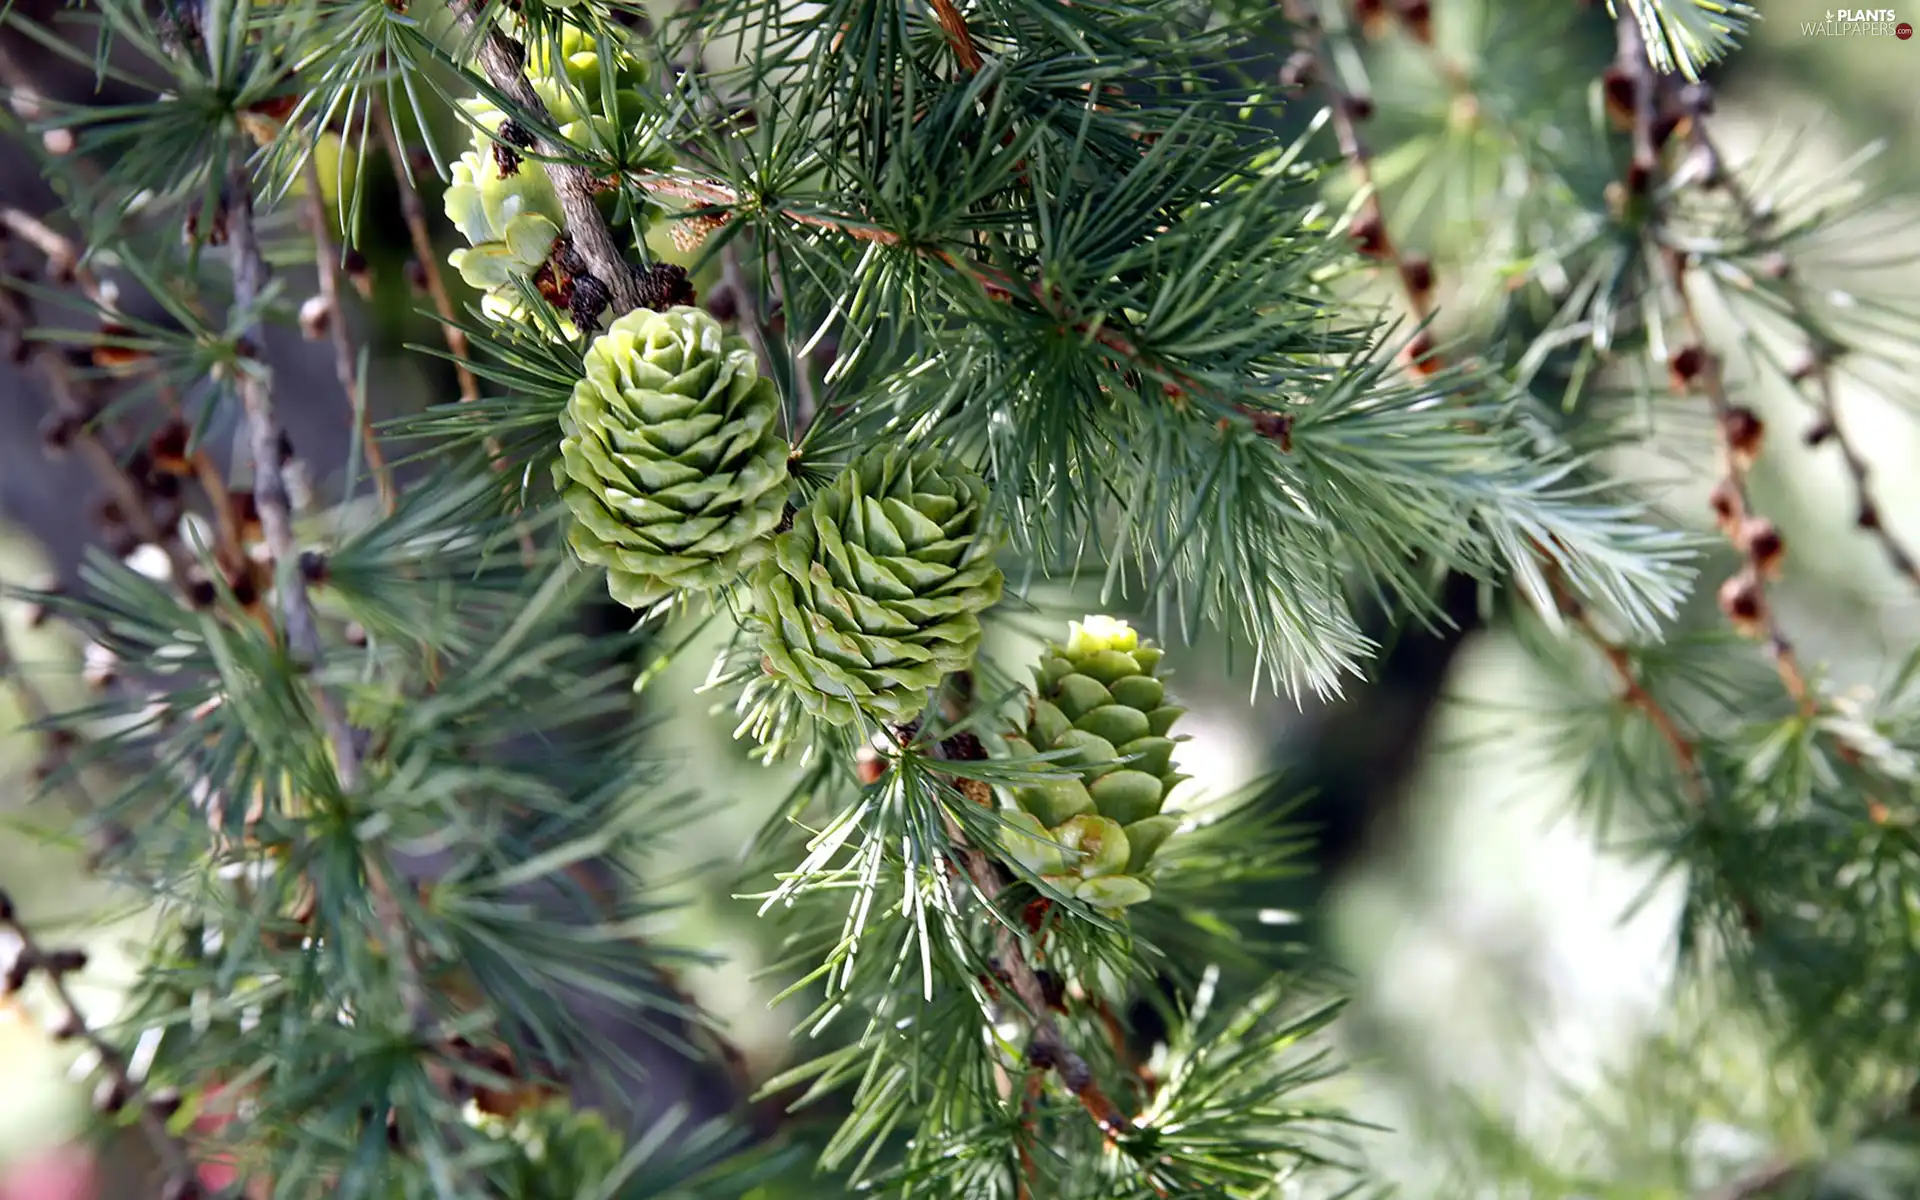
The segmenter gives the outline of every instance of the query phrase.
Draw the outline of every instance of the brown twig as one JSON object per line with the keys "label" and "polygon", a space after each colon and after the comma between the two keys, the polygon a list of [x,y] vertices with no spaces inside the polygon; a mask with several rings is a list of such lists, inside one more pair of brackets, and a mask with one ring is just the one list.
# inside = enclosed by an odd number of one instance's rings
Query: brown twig
{"label": "brown twig", "polygon": [[[453,358],[461,400],[466,402],[478,401],[480,394],[477,380],[469,367],[471,350],[465,332],[455,324],[457,315],[443,277],[424,207],[412,176],[411,161],[393,128],[393,122],[377,100],[367,118],[379,133],[387,151],[396,181],[403,220],[407,227],[415,258],[421,265],[427,290],[439,315],[443,337]],[[500,455],[496,444],[489,447],[497,460]]]}
{"label": "brown twig", "polygon": [[[265,539],[273,558],[287,643],[294,657],[312,674],[322,669],[325,655],[307,582],[302,570],[279,448],[284,439],[265,374],[257,364],[246,364],[239,374],[239,392],[248,423],[255,474],[254,492]],[[230,175],[225,197],[235,309],[251,309],[268,282],[269,272],[254,225],[250,178],[242,167]],[[378,871],[369,871],[369,884],[389,955],[394,965],[402,1001],[416,1027],[425,1027],[432,1013],[406,921],[393,889]],[[311,689],[333,757],[335,773],[343,793],[356,792],[361,782],[360,751],[339,699],[318,681]],[[258,329],[246,331],[249,339],[258,345]]]}
{"label": "brown twig", "polygon": [[383,511],[390,515],[394,512],[396,500],[393,482],[371,421],[342,300],[338,254],[328,228],[330,219],[317,163],[309,154],[304,165],[307,216],[315,242],[316,273],[321,298],[326,310],[326,327],[333,354],[336,374],[358,433]]}
{"label": "brown twig", "polygon": [[[1877,540],[1891,568],[1911,584],[1920,589],[1920,560],[1886,524],[1870,485],[1870,465],[1841,423],[1834,373],[1845,347],[1825,331],[1808,294],[1809,288],[1791,258],[1776,250],[1767,265],[1766,276],[1778,283],[1792,323],[1810,339],[1805,358],[1791,373],[1791,382],[1810,391],[1808,398],[1815,411],[1815,423],[1806,433],[1806,443],[1813,448],[1831,441],[1840,453],[1854,493],[1855,525]],[[1749,236],[1758,239],[1770,220],[1741,181],[1725,167],[1724,158],[1706,123],[1708,109],[1703,88],[1691,106],[1689,137],[1699,164],[1702,182],[1723,189],[1731,199]]]}
{"label": "brown twig", "polygon": [[954,51],[956,58],[963,69],[970,74],[977,74],[986,63],[962,13],[953,0],[932,0],[935,15]]}
{"label": "brown twig", "polygon": [[1700,771],[1698,746],[1681,729],[1678,721],[1646,688],[1639,680],[1630,651],[1607,636],[1595,623],[1588,609],[1566,586],[1560,572],[1549,567],[1547,578],[1559,610],[1601,654],[1614,674],[1620,688],[1619,702],[1642,713],[1668,746],[1677,764],[1681,769],[1696,800],[1704,798],[1704,786]]}
{"label": "brown twig", "polygon": [[[1724,475],[1714,497],[1722,531],[1750,561],[1720,590],[1721,607],[1741,632],[1765,638],[1783,686],[1805,717],[1814,717],[1818,705],[1795,651],[1768,602],[1765,578],[1780,558],[1780,541],[1771,524],[1755,514],[1747,485],[1747,473],[1759,452],[1764,430],[1758,415],[1731,402],[1725,387],[1723,362],[1709,349],[1705,330],[1687,287],[1688,260],[1682,252],[1663,246],[1656,254],[1666,288],[1676,302],[1690,343],[1671,357],[1669,375],[1677,398],[1684,399],[1697,392],[1706,396],[1720,433]],[[1632,154],[1624,190],[1629,202],[1649,204],[1647,219],[1656,227],[1664,214],[1651,193],[1661,168],[1660,139],[1655,128],[1661,117],[1662,80],[1651,65],[1639,21],[1624,5],[1616,21],[1617,53],[1614,71],[1625,78],[1631,90]]]}
{"label": "brown twig", "polygon": [[1421,325],[1403,351],[1404,358],[1417,373],[1430,376],[1445,364],[1435,351],[1431,333],[1424,327],[1434,314],[1434,271],[1428,257],[1406,254],[1391,235],[1374,171],[1372,150],[1360,131],[1360,124],[1372,115],[1374,105],[1369,97],[1351,92],[1341,84],[1329,53],[1324,23],[1312,0],[1283,0],[1283,12],[1295,27],[1295,54],[1289,61],[1282,79],[1294,89],[1317,85],[1326,96],[1337,143],[1361,194],[1360,208],[1349,228],[1349,235],[1362,257],[1392,267],[1412,317]]}
{"label": "brown twig", "polygon": [[[566,160],[567,148],[538,133],[532,135],[533,147],[551,181],[565,220],[566,234],[591,273],[609,290],[613,317],[644,306],[639,273],[622,255],[612,232],[597,208],[596,195],[604,188],[589,170]],[[526,49],[491,24],[491,15],[483,28],[481,7],[473,0],[454,0],[450,6],[463,32],[477,36],[477,61],[491,85],[516,108],[551,126],[550,115],[523,71]]]}
{"label": "brown twig", "polygon": [[96,1107],[110,1115],[124,1111],[129,1104],[135,1105],[135,1119],[166,1171],[169,1196],[182,1200],[199,1195],[195,1165],[184,1142],[167,1128],[168,1117],[179,1106],[173,1098],[156,1095],[142,1099],[125,1055],[89,1024],[72,993],[66,976],[85,967],[85,954],[74,950],[49,950],[40,943],[19,916],[14,903],[6,893],[0,891],[0,927],[10,930],[19,943],[15,960],[7,968],[6,991],[14,991],[32,973],[39,973],[62,1013],[54,1035],[63,1040],[83,1040],[96,1054],[104,1078],[95,1098]]}
{"label": "brown twig", "polygon": [[[1066,1043],[1051,1015],[1044,986],[1029,960],[1028,951],[1011,921],[995,911],[995,953],[1005,981],[1025,1009],[1032,1027],[1032,1038],[1027,1051],[1028,1065],[1043,1071],[1053,1070],[1109,1140],[1131,1134],[1134,1126],[1099,1085],[1086,1061]],[[958,850],[963,867],[983,903],[992,911],[1011,880],[987,854],[968,844],[957,822],[943,811],[942,820],[948,834]]]}

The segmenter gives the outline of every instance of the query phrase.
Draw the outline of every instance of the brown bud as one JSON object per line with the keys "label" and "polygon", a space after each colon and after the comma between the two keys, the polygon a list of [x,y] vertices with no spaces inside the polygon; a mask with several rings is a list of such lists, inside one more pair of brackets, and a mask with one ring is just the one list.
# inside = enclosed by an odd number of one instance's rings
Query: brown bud
{"label": "brown bud", "polygon": [[1877,507],[1871,499],[1862,502],[1856,517],[1856,526],[1864,530],[1876,530],[1881,528],[1881,519]]}
{"label": "brown bud", "polygon": [[1624,132],[1633,129],[1635,117],[1635,87],[1633,77],[1629,71],[1616,64],[1607,68],[1602,77],[1605,110],[1617,130]]}
{"label": "brown bud", "polygon": [[1429,329],[1420,329],[1410,340],[1403,351],[1403,358],[1418,375],[1430,376],[1437,372],[1443,364],[1435,351],[1434,340]]}
{"label": "brown bud", "polygon": [[70,1042],[86,1036],[86,1028],[77,1014],[69,1011],[62,1014],[50,1030],[49,1035],[55,1042]]}
{"label": "brown bud", "polygon": [[1386,9],[1385,0],[1354,0],[1353,13],[1365,37],[1372,38],[1378,37],[1384,32],[1389,15]]}
{"label": "brown bud", "polygon": [[1424,301],[1433,289],[1434,275],[1430,260],[1423,256],[1414,255],[1404,259],[1401,266],[1403,282],[1410,295],[1418,302]]}
{"label": "brown bud", "polygon": [[869,748],[863,747],[855,756],[855,775],[863,787],[873,786],[883,778],[888,768],[888,761]]}
{"label": "brown bud", "polygon": [[1390,255],[1390,247],[1384,223],[1375,203],[1370,199],[1366,206],[1356,217],[1350,228],[1350,235],[1360,254],[1373,260],[1383,260]]}
{"label": "brown bud", "polygon": [[164,1088],[152,1092],[146,1100],[147,1108],[158,1118],[163,1121],[168,1121],[178,1112],[182,1105],[182,1097],[179,1091],[173,1088]]}
{"label": "brown bud", "polygon": [[189,454],[191,432],[184,420],[173,418],[166,421],[149,439],[147,448],[153,471],[167,475],[180,476],[192,473],[193,467]]}
{"label": "brown bud", "polygon": [[131,1089],[126,1080],[115,1075],[102,1079],[96,1087],[93,1097],[93,1105],[96,1111],[104,1115],[114,1115],[123,1110],[131,1097]]}
{"label": "brown bud", "polygon": [[1310,51],[1303,49],[1293,52],[1284,63],[1280,75],[1280,82],[1283,87],[1290,90],[1299,90],[1311,86],[1315,81],[1317,66],[1316,56]]}
{"label": "brown bud", "polygon": [[1750,409],[1743,406],[1733,406],[1726,410],[1721,419],[1721,433],[1728,451],[1736,465],[1743,471],[1751,467],[1761,451],[1765,429],[1763,421]]}
{"label": "brown bud", "polygon": [[196,610],[204,610],[212,606],[217,598],[217,589],[211,580],[204,578],[195,578],[187,585],[187,596],[190,606]]}
{"label": "brown bud", "polygon": [[345,253],[342,266],[344,271],[353,287],[363,300],[372,300],[373,284],[370,267],[364,255],[356,249],[348,248]]}
{"label": "brown bud", "polygon": [[323,584],[328,579],[328,564],[325,554],[315,550],[301,551],[298,562],[300,574],[307,583],[315,585]]}
{"label": "brown bud", "polygon": [[256,539],[261,535],[262,528],[256,498],[251,490],[237,489],[229,492],[228,497],[229,514],[244,541]]}
{"label": "brown bud", "polygon": [[78,415],[62,411],[47,414],[40,423],[39,428],[43,449],[48,455],[58,455],[67,450],[83,433],[84,423]]}
{"label": "brown bud", "polygon": [[1375,106],[1370,97],[1360,94],[1351,94],[1343,97],[1340,102],[1341,108],[1354,123],[1367,122],[1375,112]]}
{"label": "brown bud", "polygon": [[1707,363],[1707,355],[1700,346],[1690,345],[1676,351],[1669,359],[1670,377],[1675,391],[1688,391]]}
{"label": "brown bud", "polygon": [[1832,438],[1838,430],[1830,418],[1822,417],[1809,426],[1803,436],[1804,444],[1811,448],[1817,448]]}
{"label": "brown bud", "polygon": [[429,291],[429,280],[426,266],[416,257],[409,257],[404,265],[404,276],[409,286],[416,295],[425,296]]}
{"label": "brown bud", "polygon": [[11,924],[16,920],[17,910],[9,893],[0,889],[0,924]]}
{"label": "brown bud", "polygon": [[1430,0],[1399,0],[1398,15],[1407,32],[1415,41],[1424,46],[1432,46],[1432,10]]}
{"label": "brown bud", "polygon": [[1764,576],[1771,578],[1777,575],[1780,562],[1784,554],[1784,541],[1772,521],[1762,517],[1749,517],[1741,523],[1735,543],[1749,558],[1754,567]]}
{"label": "brown bud", "polygon": [[0,977],[0,996],[11,996],[22,990],[37,964],[33,957],[25,953],[20,953],[8,964],[4,977]]}
{"label": "brown bud", "polygon": [[121,344],[137,336],[133,329],[117,322],[107,321],[102,323],[97,335],[101,339],[90,348],[90,359],[93,366],[106,370],[121,370],[137,365],[150,357],[150,353],[143,348]]}
{"label": "brown bud", "polygon": [[1756,637],[1763,633],[1767,616],[1767,608],[1763,590],[1752,569],[1748,568],[1725,581],[1719,590],[1718,599],[1721,610],[1742,636]]}
{"label": "brown bud", "polygon": [[302,302],[298,315],[298,323],[304,337],[311,341],[319,341],[327,336],[333,315],[332,306],[325,295],[315,293]]}

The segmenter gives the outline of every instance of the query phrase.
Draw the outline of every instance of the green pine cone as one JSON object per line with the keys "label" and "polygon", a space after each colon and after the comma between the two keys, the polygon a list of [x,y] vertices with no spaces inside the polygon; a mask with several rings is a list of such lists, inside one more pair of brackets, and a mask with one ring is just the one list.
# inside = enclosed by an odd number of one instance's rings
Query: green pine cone
{"label": "green pine cone", "polygon": [[1068,751],[1050,766],[1072,770],[1077,777],[1017,789],[1013,794],[1020,811],[1005,815],[1026,833],[1009,833],[1006,847],[1015,858],[1062,889],[1098,907],[1118,909],[1151,898],[1146,874],[1155,853],[1179,824],[1177,817],[1161,814],[1168,794],[1185,777],[1174,770],[1170,756],[1178,740],[1167,735],[1184,709],[1169,702],[1157,672],[1163,651],[1143,642],[1124,621],[1096,616],[1072,623],[1068,643],[1048,645],[1035,672],[1036,692],[1024,731],[1008,739],[1017,755]]}
{"label": "green pine cone", "polygon": [[986,486],[976,475],[935,453],[887,448],[863,454],[797,515],[792,528],[776,537],[773,554],[757,570],[755,623],[767,673],[784,680],[809,712],[834,725],[850,724],[862,713],[883,722],[902,722],[922,710],[931,689],[946,675],[970,666],[982,637],[978,614],[999,600],[1004,579],[994,560],[1000,539],[985,528]]}
{"label": "green pine cone", "polygon": [[[548,261],[564,225],[564,215],[547,173],[537,161],[523,161],[511,175],[502,175],[494,139],[506,116],[487,99],[476,97],[461,102],[476,124],[473,148],[452,165],[452,181],[444,196],[445,213],[471,245],[451,253],[448,261],[468,284],[482,292],[482,310],[500,320],[525,317],[515,278],[532,279]],[[530,52],[527,77],[566,141],[582,146],[609,145],[643,125],[647,105],[640,90],[649,76],[644,62],[623,52],[615,65],[613,115],[591,111],[601,105],[603,68],[593,36],[569,26],[561,38],[560,70],[554,70],[550,54]],[[645,156],[644,166],[663,167],[674,161],[671,149],[660,143]],[[611,220],[616,200],[611,191],[601,202]],[[661,209],[649,206],[643,226],[661,217]],[[616,230],[630,229],[626,220],[613,221]],[[562,316],[562,325],[571,333],[571,323]]]}
{"label": "green pine cone", "polygon": [[610,594],[630,608],[647,608],[673,593],[717,588],[731,582],[769,552],[767,536],[780,522],[789,488],[788,444],[775,427],[780,408],[772,382],[759,376],[753,352],[744,339],[725,335],[718,321],[703,310],[679,306],[661,313],[640,309],[622,316],[592,343],[585,357],[586,376],[576,385],[565,414],[556,482],[575,519],[567,540],[580,559],[607,567]]}

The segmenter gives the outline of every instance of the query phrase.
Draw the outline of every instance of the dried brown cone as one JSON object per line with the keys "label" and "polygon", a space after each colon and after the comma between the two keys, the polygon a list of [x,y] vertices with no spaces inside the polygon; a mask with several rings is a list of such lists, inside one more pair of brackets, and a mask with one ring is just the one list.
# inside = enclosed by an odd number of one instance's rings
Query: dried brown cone
{"label": "dried brown cone", "polygon": [[1726,410],[1720,420],[1721,433],[1731,459],[1739,470],[1748,470],[1757,459],[1763,446],[1765,427],[1760,417],[1750,409],[1742,406],[1734,406]]}
{"label": "dried brown cone", "polygon": [[1748,517],[1740,526],[1736,544],[1748,557],[1752,565],[1764,578],[1777,578],[1784,556],[1784,541],[1772,522],[1762,517]]}

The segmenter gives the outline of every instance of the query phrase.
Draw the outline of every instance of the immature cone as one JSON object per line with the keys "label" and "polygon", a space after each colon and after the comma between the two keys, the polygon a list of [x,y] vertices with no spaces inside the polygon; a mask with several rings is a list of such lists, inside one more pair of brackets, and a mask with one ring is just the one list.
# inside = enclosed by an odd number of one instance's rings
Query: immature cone
{"label": "immature cone", "polygon": [[787,441],[774,428],[780,407],[772,383],[759,376],[752,349],[742,338],[726,336],[717,320],[699,309],[676,307],[663,312],[636,310],[617,319],[585,353],[585,376],[575,387],[566,410],[556,482],[575,518],[568,543],[583,560],[607,567],[611,597],[632,609],[648,607],[678,590],[706,590],[727,584],[768,553],[767,536],[781,520],[789,485]]}
{"label": "immature cone", "polygon": [[986,487],[977,476],[934,452],[888,448],[868,452],[853,463],[796,516],[792,528],[775,538],[773,556],[759,566],[754,582],[756,626],[766,671],[787,683],[808,712],[834,725],[850,724],[863,712],[876,721],[901,722],[919,712],[942,677],[970,666],[982,635],[977,614],[999,601],[1004,579],[994,560],[999,541],[985,527]]}
{"label": "immature cone", "polygon": [[[557,196],[542,163],[504,151],[492,135],[500,135],[507,115],[483,97],[460,102],[477,125],[473,148],[452,165],[452,182],[444,196],[445,212],[472,247],[453,251],[448,260],[467,283],[483,292],[482,309],[497,318],[524,316],[517,278],[532,282],[547,269],[549,290],[562,282],[548,265],[566,221]],[[604,67],[593,35],[568,25],[561,35],[558,65],[541,45],[529,48],[526,75],[565,141],[588,149],[638,139],[646,123],[646,103],[640,90],[649,75],[645,63],[624,51],[613,56],[613,113],[601,113]],[[599,203],[617,231],[633,228],[624,214],[616,213],[617,193],[610,190]],[[633,167],[661,167],[672,163],[672,151],[658,142]],[[641,230],[662,211],[649,205],[639,223]]]}
{"label": "immature cone", "polygon": [[1170,757],[1178,740],[1167,735],[1184,708],[1169,703],[1157,672],[1163,651],[1143,642],[1124,621],[1092,615],[1083,622],[1072,622],[1066,645],[1049,644],[1035,670],[1036,693],[1024,731],[1007,739],[1017,755],[1067,751],[1046,766],[1074,772],[1075,777],[1016,789],[1013,794],[1019,810],[1001,815],[1023,831],[1006,835],[1007,848],[1016,860],[1057,887],[1097,907],[1117,909],[1151,898],[1146,872],[1156,851],[1178,825],[1177,817],[1161,814],[1168,793],[1186,777],[1174,771]]}

